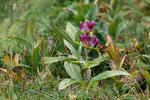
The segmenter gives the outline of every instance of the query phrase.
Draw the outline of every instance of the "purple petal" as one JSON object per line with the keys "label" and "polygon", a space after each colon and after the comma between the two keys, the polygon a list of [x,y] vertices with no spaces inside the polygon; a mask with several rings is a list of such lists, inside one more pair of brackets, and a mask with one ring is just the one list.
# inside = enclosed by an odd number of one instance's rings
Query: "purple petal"
{"label": "purple petal", "polygon": [[84,24],[80,21],[79,23],[80,27],[80,31],[81,30],[84,28]]}
{"label": "purple petal", "polygon": [[81,21],[79,22],[80,28],[81,31],[85,33],[90,33],[91,32],[93,27],[95,24],[95,22],[93,21],[85,20],[85,22],[83,24]]}
{"label": "purple petal", "polygon": [[87,27],[87,30],[90,23],[90,21],[89,20],[85,20],[84,25],[86,29]]}
{"label": "purple petal", "polygon": [[141,78],[142,80],[142,76],[140,75],[138,75],[137,78],[138,82]]}
{"label": "purple petal", "polygon": [[86,42],[89,42],[91,38],[89,34],[86,34],[86,39],[85,37]]}
{"label": "purple petal", "polygon": [[82,33],[80,36],[79,34],[79,37],[82,43],[83,41],[84,43],[84,37]]}
{"label": "purple petal", "polygon": [[99,41],[98,37],[96,40],[97,44]]}
{"label": "purple petal", "polygon": [[91,39],[90,43],[93,47],[95,45],[96,37],[97,36],[93,36]]}
{"label": "purple petal", "polygon": [[84,24],[85,24],[86,28],[90,31],[92,31],[93,25],[94,27],[95,22],[93,21],[86,20]]}
{"label": "purple petal", "polygon": [[89,27],[89,29],[92,29],[95,24],[95,22],[93,21],[91,21]]}
{"label": "purple petal", "polygon": [[86,42],[86,33],[82,33],[84,34],[79,35],[79,37],[82,43],[85,44]]}
{"label": "purple petal", "polygon": [[95,46],[99,41],[99,39],[97,37],[94,43]]}
{"label": "purple petal", "polygon": [[86,19],[84,23],[86,25],[90,23],[90,21]]}
{"label": "purple petal", "polygon": [[95,34],[91,39],[91,43],[93,43],[95,40],[96,38]]}

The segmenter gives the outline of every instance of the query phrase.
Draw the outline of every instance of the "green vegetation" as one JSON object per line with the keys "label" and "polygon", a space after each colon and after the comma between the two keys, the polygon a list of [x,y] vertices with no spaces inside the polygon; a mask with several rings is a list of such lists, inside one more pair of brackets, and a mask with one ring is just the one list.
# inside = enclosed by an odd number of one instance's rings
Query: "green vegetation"
{"label": "green vegetation", "polygon": [[150,0],[1,0],[0,3],[0,100],[150,100],[150,11]]}

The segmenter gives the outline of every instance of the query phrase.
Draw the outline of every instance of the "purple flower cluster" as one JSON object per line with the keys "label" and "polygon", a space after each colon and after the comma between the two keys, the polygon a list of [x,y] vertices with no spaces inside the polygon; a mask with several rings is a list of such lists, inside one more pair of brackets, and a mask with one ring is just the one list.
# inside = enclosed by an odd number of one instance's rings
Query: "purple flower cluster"
{"label": "purple flower cluster", "polygon": [[95,35],[91,37],[89,34],[84,33],[80,35],[79,36],[79,37],[82,43],[86,45],[87,47],[91,47],[92,45],[92,47],[98,43],[99,41],[98,37],[97,39]]}
{"label": "purple flower cluster", "polygon": [[79,22],[80,26],[80,30],[83,32],[80,36],[79,34],[80,41],[81,39],[82,44],[84,44],[88,47],[92,47],[96,45],[99,41],[99,40],[95,35],[91,37],[89,34],[91,31],[92,33],[92,29],[95,23],[94,21],[85,20],[85,21],[83,24],[81,21]]}
{"label": "purple flower cluster", "polygon": [[93,21],[85,20],[85,22],[83,24],[81,21],[79,22],[80,26],[80,30],[84,33],[88,33],[92,32],[92,29],[95,24],[95,22]]}

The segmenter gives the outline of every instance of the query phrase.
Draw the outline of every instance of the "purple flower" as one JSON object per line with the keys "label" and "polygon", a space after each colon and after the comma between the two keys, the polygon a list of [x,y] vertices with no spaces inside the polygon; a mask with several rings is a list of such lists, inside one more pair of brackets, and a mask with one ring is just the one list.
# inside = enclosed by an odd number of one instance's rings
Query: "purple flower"
{"label": "purple flower", "polygon": [[80,20],[80,23],[79,21],[80,29],[83,33],[88,33],[92,32],[92,29],[95,24],[95,22],[93,21],[85,20],[85,22],[83,24]]}
{"label": "purple flower", "polygon": [[84,44],[88,47],[92,47],[96,45],[99,41],[99,40],[95,35],[91,37],[89,34],[84,33],[80,35],[79,34],[80,41],[81,39],[82,44]]}
{"label": "purple flower", "polygon": [[138,75],[136,79],[139,81],[141,78],[142,80],[142,76],[140,75]]}

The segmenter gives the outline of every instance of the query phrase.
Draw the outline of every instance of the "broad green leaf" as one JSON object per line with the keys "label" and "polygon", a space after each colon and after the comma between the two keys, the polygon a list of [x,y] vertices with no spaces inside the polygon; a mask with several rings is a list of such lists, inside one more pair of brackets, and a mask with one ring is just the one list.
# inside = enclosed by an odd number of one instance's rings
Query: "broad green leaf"
{"label": "broad green leaf", "polygon": [[102,56],[99,56],[99,57],[92,61],[87,61],[86,63],[88,68],[90,68],[94,67],[107,60],[108,58],[109,60],[109,55],[107,53]]}
{"label": "broad green leaf", "polygon": [[69,79],[66,79],[62,80],[59,84],[59,90],[65,89],[67,87],[75,83],[77,81],[72,80],[68,78]]}
{"label": "broad green leaf", "polygon": [[142,56],[147,58],[150,59],[150,56],[148,55],[142,55]]}
{"label": "broad green leaf", "polygon": [[85,63],[85,67],[88,68],[89,68],[90,65],[90,68],[95,66],[99,64],[98,62],[94,61],[86,61]]}
{"label": "broad green leaf", "polygon": [[114,76],[125,75],[131,75],[127,72],[118,70],[111,70],[113,71],[108,71],[101,73],[93,78],[92,77],[92,81],[97,81],[109,78]]}
{"label": "broad green leaf", "polygon": [[125,30],[127,27],[126,23],[123,22],[121,23],[117,26],[117,28],[118,26],[117,31],[115,36],[119,36],[117,35],[121,34],[121,32]]}
{"label": "broad green leaf", "polygon": [[77,31],[75,27],[70,23],[68,22],[66,27],[66,31],[70,37],[71,37],[74,42],[75,40],[75,39]]}
{"label": "broad green leaf", "polygon": [[134,64],[137,66],[137,67],[147,69],[147,70],[150,69],[150,65],[140,62],[138,62]]}
{"label": "broad green leaf", "polygon": [[109,26],[108,28],[109,32],[112,36],[116,36],[115,35],[117,31],[117,27],[113,21]]}
{"label": "broad green leaf", "polygon": [[56,62],[61,61],[65,59],[65,57],[45,57],[43,58],[44,64],[51,64]]}
{"label": "broad green leaf", "polygon": [[80,81],[82,78],[80,72],[80,67],[77,65],[67,62],[65,62],[64,65],[66,71],[72,79],[77,80],[75,81]]}
{"label": "broad green leaf", "polygon": [[65,44],[71,52],[75,55],[77,55],[76,49],[67,41],[64,39],[64,42]]}
{"label": "broad green leaf", "polygon": [[63,38],[69,42],[69,43],[73,45],[73,41],[71,37],[68,35],[69,33],[68,34],[65,30],[61,29],[58,25],[53,25],[53,28],[56,33],[60,36],[62,36],[62,38]]}

